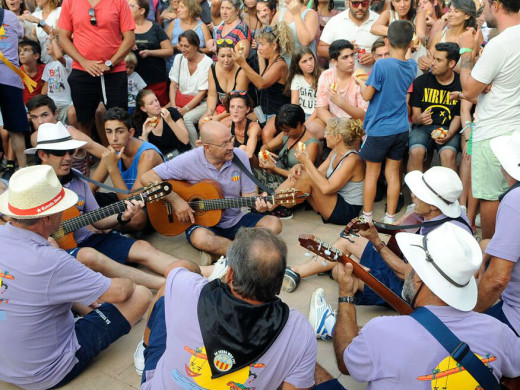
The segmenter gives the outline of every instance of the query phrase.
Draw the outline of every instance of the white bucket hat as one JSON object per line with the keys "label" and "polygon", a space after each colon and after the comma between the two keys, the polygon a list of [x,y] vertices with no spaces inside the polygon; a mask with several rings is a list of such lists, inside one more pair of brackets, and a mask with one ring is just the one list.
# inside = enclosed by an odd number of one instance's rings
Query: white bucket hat
{"label": "white bucket hat", "polygon": [[515,131],[510,135],[500,136],[495,138],[490,141],[490,147],[506,172],[512,177],[520,182],[520,131]]}
{"label": "white bucket hat", "polygon": [[44,123],[39,126],[37,136],[37,145],[36,147],[25,150],[25,154],[34,154],[38,150],[70,150],[79,148],[88,143],[83,141],[74,140],[65,126],[60,121],[55,124],[49,123]]}
{"label": "white bucket hat", "polygon": [[63,188],[56,175],[52,167],[48,165],[40,165],[21,169],[13,174],[10,180],[8,190],[0,196],[0,212],[4,215],[18,219],[27,219],[38,218],[58,213],[67,209],[73,206],[77,203],[78,197],[73,191]]}
{"label": "white bucket hat", "polygon": [[405,257],[417,274],[433,293],[447,304],[459,310],[466,311],[472,310],[477,303],[478,291],[474,275],[478,270],[482,261],[482,253],[479,245],[470,233],[452,223],[445,223],[425,236],[409,233],[396,233],[396,240]]}
{"label": "white bucket hat", "polygon": [[443,214],[449,217],[456,218],[460,216],[461,212],[460,205],[458,200],[463,190],[462,182],[456,172],[449,168],[437,166],[429,169],[424,174],[418,170],[410,172],[405,176],[405,181],[413,194],[422,201],[428,204],[435,206],[442,211]]}

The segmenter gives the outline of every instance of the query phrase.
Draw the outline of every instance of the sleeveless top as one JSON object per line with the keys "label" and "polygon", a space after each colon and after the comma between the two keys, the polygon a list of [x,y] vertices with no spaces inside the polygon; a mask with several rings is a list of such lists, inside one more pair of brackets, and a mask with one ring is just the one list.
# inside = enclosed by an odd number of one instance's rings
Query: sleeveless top
{"label": "sleeveless top", "polygon": [[[446,41],[446,37],[448,29],[448,27],[446,27],[443,29],[443,33],[439,42],[441,43],[445,43]],[[459,59],[457,63],[458,66],[460,66],[461,60],[460,56]]]}
{"label": "sleeveless top", "polygon": [[[173,26],[171,43],[174,47],[179,41],[179,37],[184,31],[181,26],[180,19],[177,18],[173,20]],[[202,22],[198,19],[198,25],[192,30],[196,33],[200,40],[200,48],[205,48],[205,42],[204,35],[202,29]],[[174,54],[168,59],[167,64],[167,72],[169,72],[173,64],[174,57],[177,54],[174,50]]]}
{"label": "sleeveless top", "polygon": [[[350,205],[363,205],[363,194],[364,180],[358,182],[354,182],[350,181],[345,184],[337,193]],[[334,155],[331,159],[330,165],[327,170],[327,179],[332,175],[334,171],[338,169],[347,157],[352,153],[358,154],[358,151],[350,150],[340,161],[334,170],[333,167],[333,163],[337,155]]]}
{"label": "sleeveless top", "polygon": [[[296,23],[294,21],[288,25],[292,32],[294,45],[293,50],[294,52],[298,47],[303,46],[299,41],[297,37],[296,27]],[[286,53],[283,57],[289,68],[291,63],[292,53]],[[316,57],[316,40],[314,39],[310,45],[306,46],[310,48]],[[287,8],[283,8],[279,16],[278,22],[282,22],[286,9]],[[302,19],[303,21],[307,13],[311,9],[307,8],[301,14]]]}
{"label": "sleeveless top", "polygon": [[[247,145],[248,140],[249,138],[248,133],[249,127],[250,125],[253,121],[248,118],[246,118],[246,123],[244,133],[244,142],[240,143],[237,139],[235,135],[235,124],[233,121],[231,124],[231,133],[235,138],[234,143],[234,147],[238,148],[242,145]],[[257,142],[257,144],[255,150],[255,156],[260,150],[261,146],[261,142]]]}
{"label": "sleeveless top", "polygon": [[[278,153],[279,158],[286,153],[287,153],[288,160],[287,158],[288,163],[288,167],[284,168],[288,169],[299,163],[295,156],[295,151],[296,153],[297,148],[292,146],[292,144],[288,151],[289,152],[286,152],[287,148],[287,145],[289,137],[285,135],[282,137],[283,147]],[[310,138],[304,142],[305,146],[307,147],[313,143],[318,143],[319,145],[319,140],[315,138]]]}
{"label": "sleeveless top", "polygon": [[159,149],[154,145],[148,142],[143,141],[134,158],[130,167],[125,171],[121,160],[118,161],[118,169],[120,170],[122,178],[126,185],[129,190],[133,187],[134,183],[137,178],[137,173],[139,160],[142,153],[143,152],[150,149],[154,150],[165,160]]}
{"label": "sleeveless top", "polygon": [[[223,105],[224,104],[224,100],[227,94],[227,92],[222,89],[219,83],[216,72],[216,65],[215,63],[211,65],[211,69],[212,73],[215,83],[217,93],[219,102],[219,104]],[[234,82],[233,86],[230,91],[232,91],[236,89],[237,80],[238,74],[241,70],[243,68],[239,67],[236,72],[234,78]]]}
{"label": "sleeveless top", "polygon": [[[190,144],[185,145],[178,139],[169,125],[163,119],[163,130],[160,136],[156,135],[152,132],[149,133],[148,138],[148,142],[156,146],[163,155],[165,155],[171,152],[176,150],[181,153],[190,149]],[[172,108],[168,108],[168,110],[172,110]]]}
{"label": "sleeveless top", "polygon": [[[267,88],[258,91],[260,95],[260,105],[265,115],[276,115],[279,109],[285,104],[290,104],[290,97],[285,95],[284,94],[285,85],[275,82],[274,84]],[[273,63],[283,58],[282,57],[278,57]],[[261,75],[262,77],[267,68],[266,67]]]}

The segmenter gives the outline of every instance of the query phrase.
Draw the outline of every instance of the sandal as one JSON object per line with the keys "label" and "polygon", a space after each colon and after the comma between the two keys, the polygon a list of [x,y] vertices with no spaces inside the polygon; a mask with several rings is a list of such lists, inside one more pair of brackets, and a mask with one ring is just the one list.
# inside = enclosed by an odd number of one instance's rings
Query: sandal
{"label": "sandal", "polygon": [[287,267],[285,271],[282,287],[282,291],[289,293],[292,293],[298,286],[301,280],[301,278],[299,274],[291,269],[292,268]]}

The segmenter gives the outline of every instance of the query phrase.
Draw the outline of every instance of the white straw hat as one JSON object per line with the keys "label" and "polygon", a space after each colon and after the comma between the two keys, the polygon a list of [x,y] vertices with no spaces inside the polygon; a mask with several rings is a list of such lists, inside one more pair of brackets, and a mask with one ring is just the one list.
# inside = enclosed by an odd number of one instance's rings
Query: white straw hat
{"label": "white straw hat", "polygon": [[413,194],[422,201],[428,204],[435,206],[442,211],[443,214],[449,217],[456,218],[460,216],[461,212],[460,206],[458,199],[462,193],[463,189],[462,183],[456,172],[449,168],[437,166],[429,169],[424,174],[418,170],[410,172],[405,176],[405,181]]}
{"label": "white straw hat", "polygon": [[482,253],[479,245],[470,233],[452,223],[445,223],[425,236],[409,233],[396,233],[396,240],[406,259],[421,279],[433,293],[447,304],[459,310],[466,311],[472,310],[477,303],[478,291],[474,275],[478,270],[482,261]]}
{"label": "white straw hat", "polygon": [[0,212],[4,215],[18,219],[27,219],[38,218],[58,213],[67,209],[73,206],[77,203],[78,197],[73,191],[63,188],[56,175],[52,167],[47,165],[39,165],[21,169],[14,173],[10,180],[8,190],[0,196]]}
{"label": "white straw hat", "polygon": [[500,136],[495,138],[490,141],[490,147],[506,172],[512,177],[520,182],[520,131],[515,131],[510,135]]}
{"label": "white straw hat", "polygon": [[79,148],[88,143],[83,141],[74,140],[67,129],[60,121],[55,124],[51,123],[44,123],[39,126],[37,136],[37,145],[36,147],[25,150],[25,154],[34,154],[38,150],[70,150]]}

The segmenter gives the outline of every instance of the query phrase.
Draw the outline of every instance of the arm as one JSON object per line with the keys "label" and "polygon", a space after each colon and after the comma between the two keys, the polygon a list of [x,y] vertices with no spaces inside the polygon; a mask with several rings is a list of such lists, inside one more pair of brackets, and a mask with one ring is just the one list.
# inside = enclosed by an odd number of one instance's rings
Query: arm
{"label": "arm", "polygon": [[251,159],[254,155],[260,134],[261,130],[259,125],[256,123],[251,123],[248,132],[248,141],[246,145],[245,146],[245,151],[249,159]]}
{"label": "arm", "polygon": [[512,269],[516,263],[497,257],[492,257],[487,269],[481,278],[478,288],[478,300],[474,311],[483,312],[496,303],[497,301],[508,284],[511,276]]}
{"label": "arm", "polygon": [[131,296],[134,291],[136,286],[134,282],[130,279],[124,278],[112,278],[111,283],[109,288],[100,298],[100,300],[105,302],[112,303],[120,303],[125,301]]}
{"label": "arm", "polygon": [[45,81],[42,88],[41,93],[43,95],[47,95],[48,93],[48,83],[49,82]]}
{"label": "arm", "polygon": [[208,71],[208,82],[207,103],[207,107],[206,116],[210,116],[214,115],[218,102],[218,98],[217,94],[215,81],[213,77],[213,73],[211,67]]}
{"label": "arm", "polygon": [[[144,206],[143,202],[135,200],[125,201],[127,208],[121,215],[121,219],[123,222],[131,220],[133,216],[137,214]],[[115,214],[96,222],[91,224],[97,229],[102,230],[106,230],[111,229],[115,227],[119,224],[118,218],[118,214]]]}
{"label": "arm", "polygon": [[[329,97],[329,101],[335,104],[354,119],[364,119],[365,115],[365,110],[359,107],[350,104],[344,99],[343,99],[338,91],[334,91],[329,88],[327,92]],[[366,100],[363,95],[362,93],[361,95],[365,101]]]}
{"label": "arm", "polygon": [[112,62],[113,66],[115,66],[121,62],[125,57],[134,45],[135,43],[135,35],[133,30],[129,30],[122,33],[123,37],[121,44],[116,52],[109,60]]}
{"label": "arm", "polygon": [[173,27],[174,25],[173,20],[168,26],[165,32],[167,32],[166,33],[168,37],[171,44],[171,42],[173,34]]}
{"label": "arm", "polygon": [[240,70],[238,76],[237,75],[237,80],[236,89],[239,90],[248,90],[250,81],[246,74],[246,73],[244,70]]}
{"label": "arm", "polygon": [[161,111],[161,115],[163,119],[173,132],[179,141],[186,145],[189,143],[189,135],[188,131],[185,126],[183,119],[179,119],[175,122],[170,113],[168,109],[162,108]]}
{"label": "arm", "polygon": [[291,90],[291,104],[295,104],[298,105],[299,103],[299,90]]}
{"label": "arm", "polygon": [[233,57],[235,61],[240,65],[245,72],[250,81],[260,90],[265,89],[271,86],[281,79],[286,75],[287,70],[287,66],[284,61],[279,60],[275,63],[268,69],[265,72],[262,76],[254,71],[247,63],[245,57],[237,53],[233,52]]}
{"label": "arm", "polygon": [[59,40],[62,47],[65,52],[74,60],[79,63],[82,67],[86,71],[92,76],[101,76],[106,66],[99,61],[92,61],[87,59],[82,56],[73,44],[71,38],[73,32],[61,29],[59,31]]}
{"label": "arm", "polygon": [[172,107],[176,107],[176,104],[175,99],[177,92],[178,88],[178,84],[172,80],[170,84],[170,89],[169,93],[170,105]]}
{"label": "arm", "polygon": [[139,51],[139,55],[143,58],[149,57],[150,56],[162,58],[168,58],[172,56],[173,54],[173,47],[170,42],[169,40],[164,40],[160,42],[160,49],[148,50],[143,50]]}
{"label": "arm", "polygon": [[[318,14],[313,10],[308,10],[303,21],[300,11],[300,4],[299,0],[292,0],[289,10],[293,16],[295,23],[296,33],[298,41],[304,46],[308,46],[315,40],[319,27]],[[291,7],[292,3],[295,5]]]}
{"label": "arm", "polygon": [[[203,23],[202,22],[201,27],[205,42],[207,42],[213,39],[211,33],[206,24]],[[211,52],[209,48],[207,47],[202,47],[204,48],[200,48],[201,52],[207,54]]]}
{"label": "arm", "polygon": [[446,143],[450,140],[457,134],[460,129],[461,122],[461,118],[458,114],[456,117],[455,115],[450,123],[450,124],[448,132],[445,137],[446,138],[440,139],[436,139],[435,142],[442,145]]}
{"label": "arm", "polygon": [[328,59],[329,57],[329,47],[330,45],[320,40],[318,44],[317,51],[318,57],[320,57]]}
{"label": "arm", "polygon": [[388,27],[390,20],[390,10],[385,10],[374,23],[371,28],[370,32],[375,35],[382,36],[387,36],[388,31]]}
{"label": "arm", "polygon": [[415,26],[416,36],[418,37],[422,44],[426,43],[425,42],[426,36],[426,15],[424,11],[423,11],[421,7],[417,7],[417,12],[415,22]]}
{"label": "arm", "polygon": [[73,127],[69,125],[68,129],[73,139],[88,142],[83,147],[86,151],[97,158],[101,159],[103,154],[107,150],[102,145],[96,142],[90,137],[84,133]]}
{"label": "arm", "polygon": [[[460,79],[463,91],[462,91],[465,98],[470,100],[476,98],[486,88],[487,84],[482,83],[474,79],[471,74],[474,64],[473,52],[467,52],[461,55],[460,66],[461,69],[460,74]],[[468,48],[475,49],[476,45],[478,45],[479,36],[474,29],[468,29],[459,38],[459,46],[462,48]]]}
{"label": "arm", "polygon": [[203,101],[206,96],[207,92],[207,90],[199,90],[199,91],[191,101],[183,107],[179,109],[179,111],[183,116],[190,110],[195,108]]}
{"label": "arm", "polygon": [[433,121],[431,117],[431,113],[429,109],[428,109],[423,112],[421,112],[421,108],[412,106],[412,121],[414,124],[421,125],[428,125],[432,123]]}

